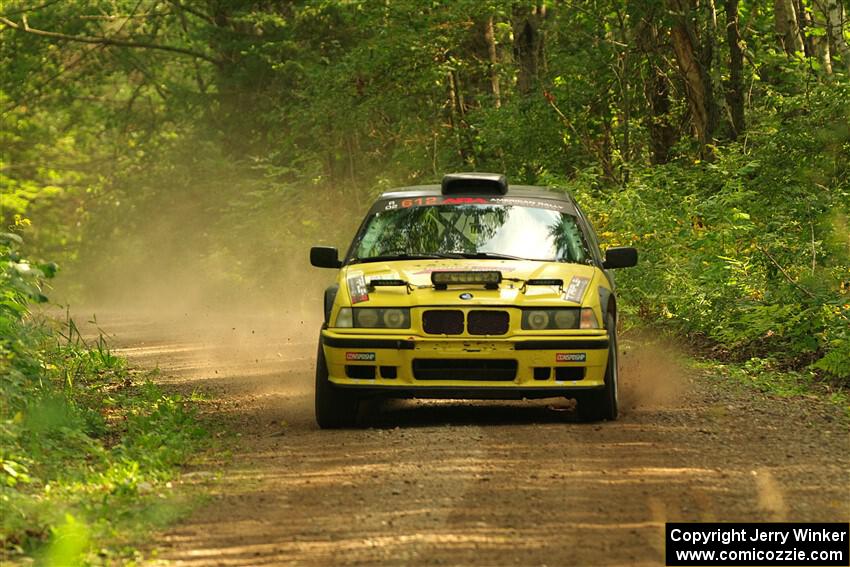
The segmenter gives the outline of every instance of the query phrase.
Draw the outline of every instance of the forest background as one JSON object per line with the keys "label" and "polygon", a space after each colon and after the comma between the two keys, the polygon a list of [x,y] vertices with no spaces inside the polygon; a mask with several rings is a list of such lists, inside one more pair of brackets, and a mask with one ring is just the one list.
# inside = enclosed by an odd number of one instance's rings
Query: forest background
{"label": "forest background", "polygon": [[[33,399],[61,399],[76,410],[85,437],[97,445],[99,427],[80,401],[81,391],[102,403],[128,375],[121,361],[75,336],[73,322],[36,329],[29,305],[46,300],[79,306],[170,309],[263,309],[286,304],[295,318],[316,309],[323,283],[308,266],[306,250],[312,244],[346,245],[373,196],[389,187],[438,181],[444,172],[472,170],[502,172],[514,183],[547,185],[572,192],[593,219],[605,246],[632,245],[641,250],[640,266],[617,276],[628,326],[669,332],[713,359],[738,365],[746,372],[830,395],[850,385],[850,25],[847,0],[554,0],[360,1],[160,0],[0,0],[0,370],[5,395],[0,403],[0,484],[22,522],[8,528],[3,545],[22,549],[56,529],[56,519],[12,498],[49,478],[30,436]],[[185,418],[184,405],[157,391],[138,414],[150,417],[170,398],[173,424]],[[188,436],[177,452],[149,464],[158,479],[193,446]],[[69,383],[69,363],[85,365],[77,383]],[[50,293],[43,282],[57,274]]]}

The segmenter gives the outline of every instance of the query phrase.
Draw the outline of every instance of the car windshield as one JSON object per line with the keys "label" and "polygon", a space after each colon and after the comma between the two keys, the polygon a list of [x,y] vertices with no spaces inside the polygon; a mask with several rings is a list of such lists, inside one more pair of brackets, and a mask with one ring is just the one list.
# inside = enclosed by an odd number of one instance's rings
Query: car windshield
{"label": "car windshield", "polygon": [[590,256],[575,216],[566,212],[530,206],[481,204],[439,204],[430,206],[391,207],[373,212],[355,239],[350,257],[350,262],[364,262],[395,258],[440,257],[509,258],[580,263],[588,263]]}

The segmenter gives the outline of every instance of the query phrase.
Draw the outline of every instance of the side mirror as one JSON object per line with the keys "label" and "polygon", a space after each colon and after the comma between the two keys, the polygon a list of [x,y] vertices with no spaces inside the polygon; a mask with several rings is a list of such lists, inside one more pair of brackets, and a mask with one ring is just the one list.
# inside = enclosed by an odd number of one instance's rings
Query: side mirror
{"label": "side mirror", "polygon": [[310,261],[312,266],[323,268],[340,268],[342,264],[338,256],[338,251],[335,247],[316,246],[311,248],[310,253]]}
{"label": "side mirror", "polygon": [[636,265],[638,260],[638,253],[637,249],[629,247],[617,247],[607,249],[603,266],[606,269],[611,269],[632,267]]}

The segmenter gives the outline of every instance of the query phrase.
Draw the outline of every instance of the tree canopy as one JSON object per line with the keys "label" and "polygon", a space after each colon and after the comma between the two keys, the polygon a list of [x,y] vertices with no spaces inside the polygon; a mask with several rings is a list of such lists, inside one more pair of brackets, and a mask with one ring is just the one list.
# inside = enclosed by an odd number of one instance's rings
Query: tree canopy
{"label": "tree canopy", "polygon": [[629,307],[643,321],[676,328],[724,353],[845,376],[850,371],[848,197],[850,173],[850,57],[846,3],[839,0],[652,0],[440,1],[80,0],[73,2],[0,0],[0,217],[7,228],[25,234],[35,255],[60,261],[78,293],[105,294],[116,270],[151,280],[192,267],[191,276],[217,281],[222,290],[291,290],[308,280],[302,249],[315,241],[345,243],[376,190],[436,179],[449,170],[503,171],[513,181],[570,189],[591,212],[606,244],[635,244],[646,262],[620,282]]}

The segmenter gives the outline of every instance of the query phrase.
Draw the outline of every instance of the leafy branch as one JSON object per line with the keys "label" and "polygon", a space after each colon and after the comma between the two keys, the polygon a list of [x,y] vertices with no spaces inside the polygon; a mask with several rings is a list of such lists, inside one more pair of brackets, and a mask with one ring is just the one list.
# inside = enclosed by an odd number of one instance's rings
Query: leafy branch
{"label": "leafy branch", "polygon": [[24,15],[20,24],[0,15],[0,23],[17,31],[47,38],[95,45],[157,50],[180,54],[207,61],[216,65],[223,65],[224,61],[204,53],[182,47],[144,42],[132,41],[103,37],[72,35],[38,29],[30,27]]}

